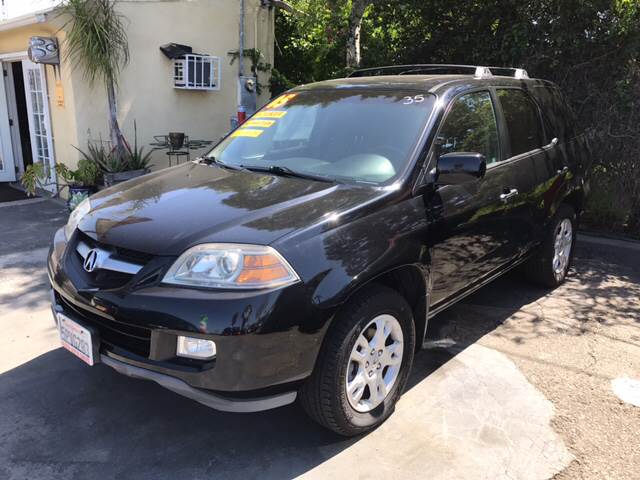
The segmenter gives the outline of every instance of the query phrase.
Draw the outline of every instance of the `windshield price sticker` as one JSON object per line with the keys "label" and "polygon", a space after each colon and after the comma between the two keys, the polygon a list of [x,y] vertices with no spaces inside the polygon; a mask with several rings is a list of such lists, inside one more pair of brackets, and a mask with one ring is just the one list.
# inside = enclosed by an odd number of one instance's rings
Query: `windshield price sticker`
{"label": "windshield price sticker", "polygon": [[270,118],[279,119],[283,117],[287,114],[287,111],[262,111],[255,114],[253,118]]}
{"label": "windshield price sticker", "polygon": [[265,130],[260,130],[244,128],[240,128],[232,133],[230,136],[233,137],[246,137],[255,138],[260,136],[264,131]]}
{"label": "windshield price sticker", "polygon": [[296,97],[297,95],[296,93],[292,93],[290,94],[286,94],[279,97],[274,100],[265,107],[266,109],[271,110],[276,109],[284,105],[290,100]]}
{"label": "windshield price sticker", "polygon": [[268,128],[275,124],[275,120],[256,120],[252,119],[247,121],[242,126],[253,127]]}

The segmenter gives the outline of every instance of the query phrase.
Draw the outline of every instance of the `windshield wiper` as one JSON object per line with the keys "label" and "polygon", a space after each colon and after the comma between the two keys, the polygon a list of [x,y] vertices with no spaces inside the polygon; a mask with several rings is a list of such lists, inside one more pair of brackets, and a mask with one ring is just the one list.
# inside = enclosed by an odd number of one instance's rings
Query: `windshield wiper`
{"label": "windshield wiper", "polygon": [[233,170],[246,170],[241,166],[233,165],[222,161],[212,156],[206,157],[201,157],[194,159],[200,163],[203,163],[207,165],[211,165],[214,164],[221,167]]}
{"label": "windshield wiper", "polygon": [[258,165],[241,165],[241,167],[247,170],[270,173],[278,175],[295,177],[312,180],[330,183],[334,183],[337,181],[332,178],[316,175],[294,171],[288,167],[275,165],[264,166]]}

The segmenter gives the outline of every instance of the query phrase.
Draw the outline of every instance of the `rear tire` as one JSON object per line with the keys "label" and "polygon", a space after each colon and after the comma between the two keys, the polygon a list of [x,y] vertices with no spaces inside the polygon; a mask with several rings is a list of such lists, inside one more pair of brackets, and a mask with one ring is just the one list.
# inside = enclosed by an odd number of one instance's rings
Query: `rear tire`
{"label": "rear tire", "polygon": [[411,368],[415,346],[415,330],[411,310],[405,299],[395,291],[387,287],[375,285],[356,296],[339,312],[328,332],[312,375],[305,383],[300,392],[300,399],[303,407],[310,417],[325,427],[341,435],[352,436],[370,431],[385,421],[391,414],[406,384]]}
{"label": "rear tire", "polygon": [[548,227],[542,244],[524,266],[525,275],[533,282],[544,287],[555,288],[562,284],[572,263],[576,237],[577,221],[574,209],[566,204],[562,204]]}

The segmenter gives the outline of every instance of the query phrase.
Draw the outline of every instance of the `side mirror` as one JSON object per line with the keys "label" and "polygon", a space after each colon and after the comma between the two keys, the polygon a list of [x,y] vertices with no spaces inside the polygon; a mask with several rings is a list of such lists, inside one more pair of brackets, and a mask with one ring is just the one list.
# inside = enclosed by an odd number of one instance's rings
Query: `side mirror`
{"label": "side mirror", "polygon": [[438,160],[436,182],[441,185],[454,185],[468,183],[484,177],[486,170],[486,163],[485,156],[479,153],[471,152],[453,152],[441,156]]}

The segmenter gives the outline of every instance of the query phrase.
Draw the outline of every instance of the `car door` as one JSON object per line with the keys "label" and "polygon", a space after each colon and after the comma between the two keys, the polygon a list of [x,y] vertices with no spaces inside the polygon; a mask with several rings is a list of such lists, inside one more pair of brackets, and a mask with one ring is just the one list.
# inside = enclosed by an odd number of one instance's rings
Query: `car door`
{"label": "car door", "polygon": [[457,152],[476,152],[485,156],[487,163],[486,175],[481,179],[458,185],[436,185],[431,195],[424,199],[430,226],[427,237],[431,255],[431,305],[442,303],[497,271],[518,254],[519,246],[513,242],[513,231],[517,226],[517,221],[510,206],[515,188],[512,169],[502,167],[503,151],[501,144],[498,115],[493,94],[487,89],[461,94],[452,100],[440,125],[428,157],[429,165],[434,167],[441,155]]}
{"label": "car door", "polygon": [[505,154],[504,167],[509,170],[513,186],[517,193],[509,205],[512,217],[517,220],[517,227],[513,233],[513,241],[518,243],[520,254],[523,254],[533,246],[539,238],[544,221],[546,205],[551,197],[555,197],[552,192],[559,185],[555,181],[556,177],[562,170],[562,157],[558,155],[557,140],[547,142],[539,106],[528,93],[519,88],[498,87],[495,92],[498,103],[498,111],[502,121]]}

